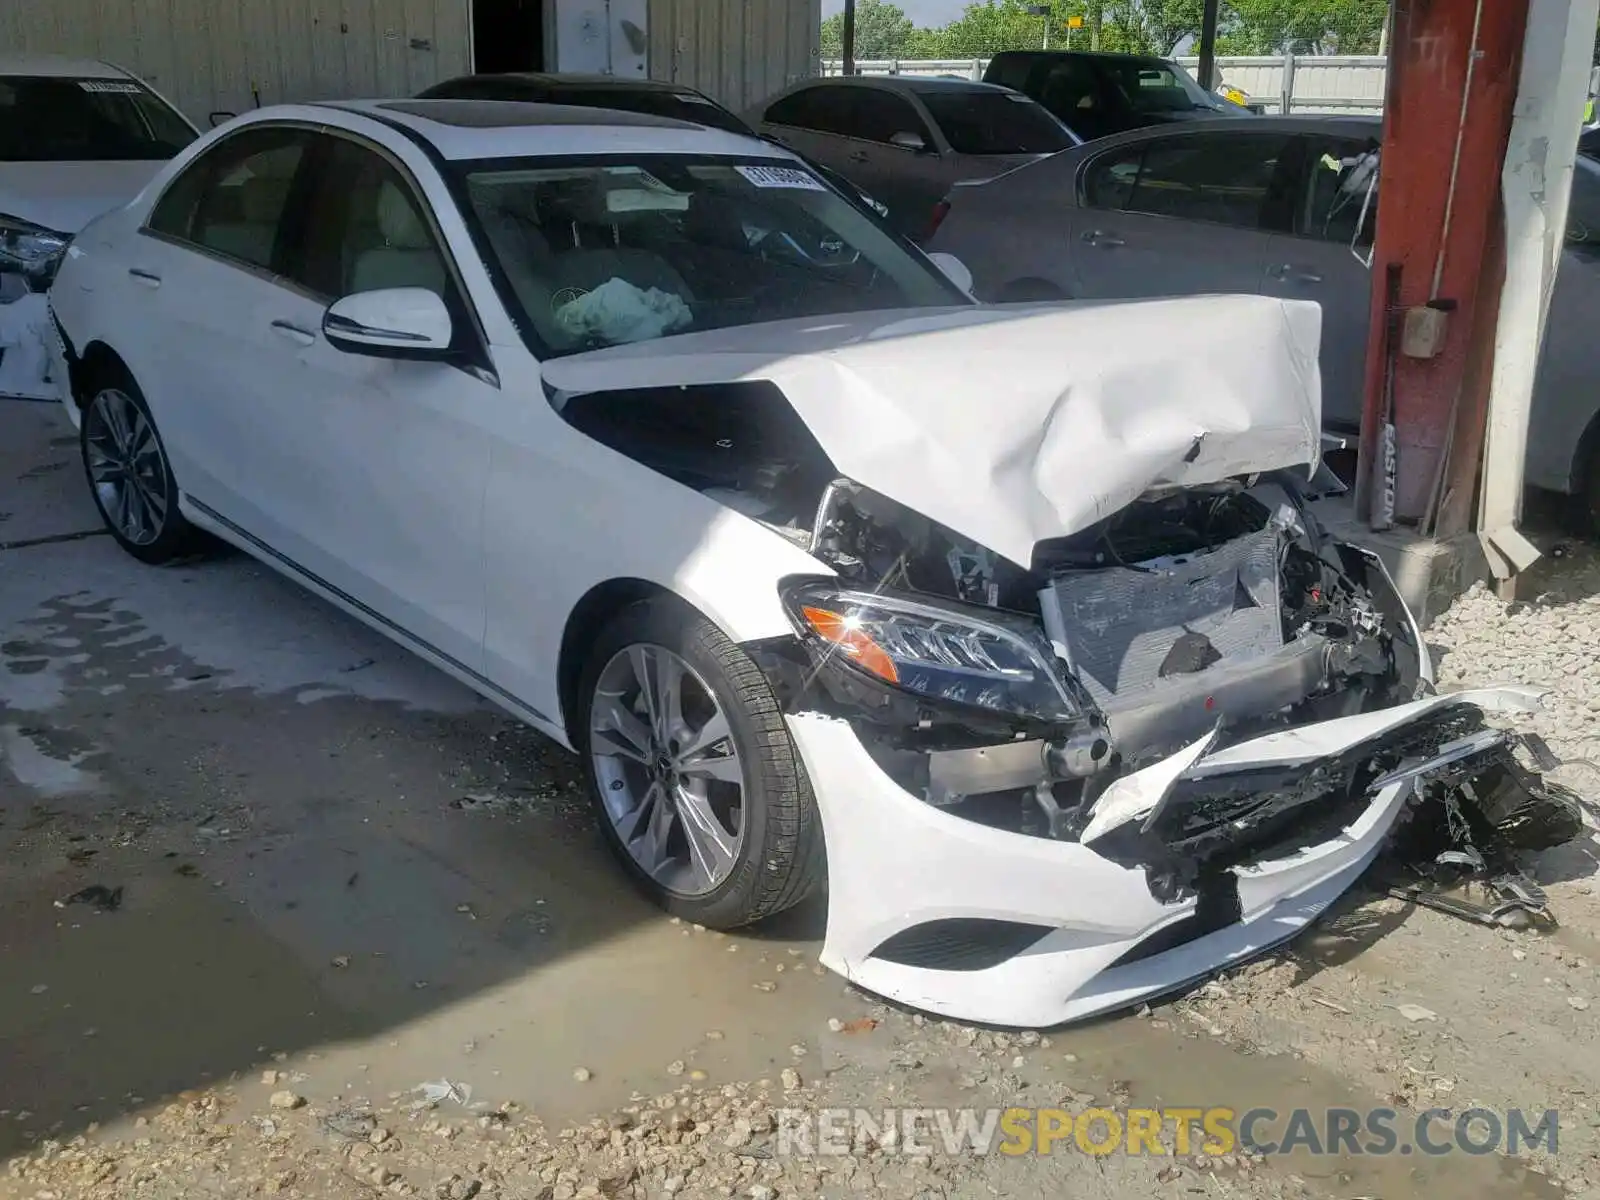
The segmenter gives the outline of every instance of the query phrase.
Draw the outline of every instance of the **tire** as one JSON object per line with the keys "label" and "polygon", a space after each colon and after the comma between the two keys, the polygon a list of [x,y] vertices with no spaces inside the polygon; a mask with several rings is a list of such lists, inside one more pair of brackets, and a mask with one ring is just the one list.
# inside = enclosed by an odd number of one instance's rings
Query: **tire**
{"label": "tire", "polygon": [[1581,475],[1581,485],[1576,496],[1576,512],[1579,532],[1588,537],[1600,541],[1600,438],[1588,439],[1596,443],[1590,453]]}
{"label": "tire", "polygon": [[178,506],[179,490],[149,408],[133,378],[120,367],[99,371],[87,387],[80,428],[80,453],[91,492],[107,530],[123,550],[141,562],[158,566],[194,556],[205,548],[204,536],[183,517]]}
{"label": "tire", "polygon": [[[799,904],[820,882],[825,872],[821,828],[810,784],[768,682],[754,662],[710,621],[677,599],[665,596],[630,605],[608,624],[593,645],[579,688],[574,740],[583,757],[591,797],[604,837],[636,885],[657,905],[684,919],[721,931],[745,926]],[[673,678],[672,659],[683,667],[677,704],[658,705],[670,715],[657,723],[639,680],[642,673],[658,683]],[[660,733],[667,724],[686,731],[682,737]],[[708,812],[722,839],[706,833]],[[714,704],[725,723],[717,726],[707,704]],[[737,777],[737,818],[731,810]]]}

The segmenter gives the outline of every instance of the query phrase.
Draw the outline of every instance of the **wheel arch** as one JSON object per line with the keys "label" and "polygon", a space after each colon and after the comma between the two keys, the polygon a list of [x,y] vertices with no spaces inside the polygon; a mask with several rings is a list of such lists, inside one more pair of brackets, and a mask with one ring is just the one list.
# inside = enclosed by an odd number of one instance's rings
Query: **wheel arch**
{"label": "wheel arch", "polygon": [[68,365],[71,392],[79,409],[83,409],[90,398],[92,385],[114,373],[120,373],[132,378],[127,362],[107,343],[97,338],[87,343],[80,353],[70,355]]}
{"label": "wheel arch", "polygon": [[666,597],[692,607],[678,595],[660,584],[637,577],[618,577],[605,580],[591,587],[572,608],[563,630],[558,656],[557,683],[561,720],[569,743],[576,749],[581,749],[582,722],[577,715],[578,691],[591,647],[603,629],[624,609],[647,600]]}

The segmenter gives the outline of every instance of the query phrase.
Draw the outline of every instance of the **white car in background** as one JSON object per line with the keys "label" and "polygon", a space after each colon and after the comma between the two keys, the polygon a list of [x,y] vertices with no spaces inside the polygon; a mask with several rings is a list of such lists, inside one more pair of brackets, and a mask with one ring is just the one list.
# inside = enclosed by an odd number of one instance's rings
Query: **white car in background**
{"label": "white car in background", "polygon": [[1006,310],[977,306],[941,267],[893,237],[787,153],[763,141],[647,115],[522,104],[417,100],[263,108],[190,147],[134,204],[99,219],[73,245],[52,289],[59,364],[93,494],[116,541],[150,564],[194,553],[202,531],[232,543],[376,628],[584,757],[599,826],[629,875],[669,912],[720,929],[760,920],[828,884],[823,964],[888,997],[960,1018],[1038,1026],[1134,1002],[1291,937],[1357,878],[1403,812],[1443,814],[1477,784],[1480,842],[1497,817],[1543,792],[1482,712],[1533,704],[1519,688],[1436,696],[1418,630],[1377,559],[1322,534],[1299,488],[1320,453],[1316,307],[1259,297]]}
{"label": "white car in background", "polygon": [[133,198],[164,164],[200,135],[188,120],[144,82],[105,62],[41,55],[0,55],[0,393],[50,397],[56,389],[45,382],[45,307],[43,295],[70,239],[92,218]]}

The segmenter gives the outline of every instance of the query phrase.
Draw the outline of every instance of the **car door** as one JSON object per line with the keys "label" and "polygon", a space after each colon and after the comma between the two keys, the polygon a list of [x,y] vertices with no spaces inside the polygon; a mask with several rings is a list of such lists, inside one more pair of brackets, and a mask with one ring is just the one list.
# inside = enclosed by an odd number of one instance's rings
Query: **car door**
{"label": "car door", "polygon": [[855,178],[850,170],[850,148],[843,132],[847,123],[851,87],[824,82],[801,88],[779,97],[766,108],[760,117],[761,133],[849,178]]}
{"label": "car door", "polygon": [[[490,457],[489,406],[499,395],[476,319],[425,196],[402,163],[375,143],[331,131],[318,136],[312,185],[283,288],[272,307],[257,316],[277,350],[272,382],[272,415],[260,425],[254,455],[261,508],[270,514],[268,540],[275,551],[431,650],[476,673],[481,665],[483,621],[482,508]],[[321,331],[325,311],[340,296],[393,288],[424,288],[442,296],[453,318],[455,360],[427,361],[349,352],[332,346]]]}
{"label": "car door", "polygon": [[1368,203],[1368,183],[1376,178],[1377,138],[1306,135],[1296,138],[1298,166],[1292,231],[1275,234],[1270,241],[1264,275],[1264,292],[1285,299],[1315,300],[1322,308],[1321,365],[1324,425],[1353,431],[1359,424],[1364,388],[1372,283],[1368,263],[1376,220],[1376,190]]}
{"label": "car door", "polygon": [[271,384],[278,366],[278,345],[265,328],[266,316],[284,290],[278,275],[286,245],[287,215],[294,211],[312,134],[298,126],[253,125],[212,145],[167,186],[128,252],[125,276],[106,281],[126,310],[129,344],[116,346],[141,384],[163,436],[174,473],[188,497],[246,528],[259,528],[266,520],[244,482],[253,475],[257,428],[274,412]]}
{"label": "car door", "polygon": [[890,208],[892,224],[910,237],[924,233],[934,207],[942,200],[952,183],[953,161],[940,151],[945,148],[911,100],[890,89],[866,85],[853,87],[844,120],[847,163],[840,171]]}
{"label": "car door", "polygon": [[1287,222],[1285,195],[1289,135],[1275,132],[1237,134],[1215,131],[1123,141],[1088,159],[1079,177],[1079,208],[1073,219],[1076,294],[1086,298],[1121,298],[1214,293],[1259,294],[1272,230]]}

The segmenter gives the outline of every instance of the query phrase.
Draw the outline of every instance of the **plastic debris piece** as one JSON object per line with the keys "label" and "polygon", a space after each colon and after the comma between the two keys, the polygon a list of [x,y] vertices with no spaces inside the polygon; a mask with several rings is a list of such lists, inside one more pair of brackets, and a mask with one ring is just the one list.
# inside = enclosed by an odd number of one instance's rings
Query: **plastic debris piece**
{"label": "plastic debris piece", "polygon": [[55,901],[56,908],[63,908],[75,904],[89,904],[101,911],[114,911],[120,907],[123,896],[123,887],[108,888],[101,885],[92,885],[82,889],[63,900]]}
{"label": "plastic debris piece", "polygon": [[421,1083],[411,1090],[420,1097],[410,1106],[414,1109],[433,1108],[446,1101],[452,1101],[465,1107],[470,1104],[472,1093],[471,1084],[443,1080]]}

